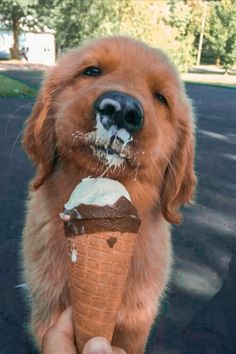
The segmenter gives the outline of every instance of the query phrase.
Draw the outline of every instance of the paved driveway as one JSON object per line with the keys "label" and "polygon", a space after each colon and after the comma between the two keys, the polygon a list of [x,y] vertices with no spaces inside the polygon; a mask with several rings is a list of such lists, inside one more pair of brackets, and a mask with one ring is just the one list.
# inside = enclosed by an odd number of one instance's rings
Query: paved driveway
{"label": "paved driveway", "polygon": [[[188,92],[194,102],[198,118],[196,168],[199,181],[197,199],[195,207],[184,211],[185,220],[182,226],[174,228],[173,239],[175,254],[175,264],[173,277],[167,297],[163,303],[162,312],[158,324],[154,327],[147,353],[153,354],[183,354],[185,344],[188,348],[185,354],[215,353],[219,354],[231,353],[236,335],[233,331],[236,322],[235,289],[236,280],[235,259],[232,255],[236,247],[236,224],[235,220],[236,204],[236,186],[235,182],[236,170],[236,90],[193,85],[188,85]],[[20,143],[21,133],[25,119],[32,107],[33,99],[0,99],[0,139],[1,143],[0,156],[0,214],[1,218],[0,245],[0,354],[33,353],[25,328],[25,322],[27,311],[22,299],[22,289],[15,287],[20,283],[19,252],[21,233],[24,220],[24,208],[27,192],[27,184],[33,173],[33,168],[21,149]],[[222,349],[211,349],[215,346]],[[228,272],[230,261],[231,265],[229,273]]]}

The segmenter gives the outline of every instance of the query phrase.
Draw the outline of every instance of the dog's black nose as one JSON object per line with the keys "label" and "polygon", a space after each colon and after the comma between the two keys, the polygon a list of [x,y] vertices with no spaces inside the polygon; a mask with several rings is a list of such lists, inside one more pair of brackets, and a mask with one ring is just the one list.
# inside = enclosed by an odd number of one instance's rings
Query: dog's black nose
{"label": "dog's black nose", "polygon": [[131,133],[140,130],[142,126],[143,122],[143,109],[140,102],[135,98],[124,93],[118,92],[112,91],[114,92],[108,92],[100,96],[96,101],[94,105],[95,114],[100,114],[100,120],[106,130],[109,130],[111,126],[115,126],[119,129],[123,128]]}

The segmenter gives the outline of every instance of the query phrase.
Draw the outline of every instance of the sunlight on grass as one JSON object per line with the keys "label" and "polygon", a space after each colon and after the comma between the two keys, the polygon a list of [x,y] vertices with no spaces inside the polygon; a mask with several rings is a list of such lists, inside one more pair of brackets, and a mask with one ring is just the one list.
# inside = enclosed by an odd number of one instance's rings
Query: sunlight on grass
{"label": "sunlight on grass", "polygon": [[228,75],[216,74],[209,71],[209,73],[195,73],[189,72],[191,73],[185,73],[181,74],[181,78],[186,82],[188,83],[192,83],[202,85],[208,85],[212,86],[221,87],[236,88],[236,75]]}
{"label": "sunlight on grass", "polygon": [[183,80],[187,83],[200,85],[209,86],[219,87],[226,88],[232,88],[236,89],[236,84],[226,83],[212,82],[207,82],[203,80],[198,81],[196,80]]}
{"label": "sunlight on grass", "polygon": [[17,80],[13,79],[10,78],[4,75],[0,74],[0,97],[20,97],[31,96],[35,96],[37,92],[34,88],[32,88],[25,84]]}

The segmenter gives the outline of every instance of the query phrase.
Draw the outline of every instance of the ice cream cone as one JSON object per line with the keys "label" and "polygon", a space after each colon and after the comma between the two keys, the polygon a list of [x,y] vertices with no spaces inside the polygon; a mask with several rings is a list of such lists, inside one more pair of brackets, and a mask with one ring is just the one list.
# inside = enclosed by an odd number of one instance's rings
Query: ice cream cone
{"label": "ice cream cone", "polygon": [[119,307],[123,296],[133,250],[136,233],[123,233],[115,232],[103,232],[83,235],[73,238],[68,238],[69,249],[73,262],[70,258],[69,267],[69,283],[71,294],[73,313],[73,317],[77,347],[80,354],[86,342],[91,338],[97,336],[104,336],[111,343]]}
{"label": "ice cream cone", "polygon": [[97,336],[101,336],[106,337],[109,342],[111,342],[115,326],[119,308],[123,297],[137,233],[140,223],[136,210],[129,200],[122,195],[114,204],[102,206],[95,205],[79,204],[78,206],[66,211],[64,218],[65,233],[68,241],[69,283],[71,295],[73,318],[77,348],[80,354],[86,342],[91,338]]}

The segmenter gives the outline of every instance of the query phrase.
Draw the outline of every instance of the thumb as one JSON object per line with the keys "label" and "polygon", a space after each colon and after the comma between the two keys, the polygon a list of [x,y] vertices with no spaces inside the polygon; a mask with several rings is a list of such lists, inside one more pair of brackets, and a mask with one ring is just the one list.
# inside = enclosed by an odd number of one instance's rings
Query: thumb
{"label": "thumb", "polygon": [[126,353],[123,349],[111,347],[111,346],[105,337],[94,337],[87,342],[83,350],[82,354],[124,354]]}
{"label": "thumb", "polygon": [[106,338],[102,337],[94,337],[87,342],[83,350],[82,354],[113,354],[112,349]]}

